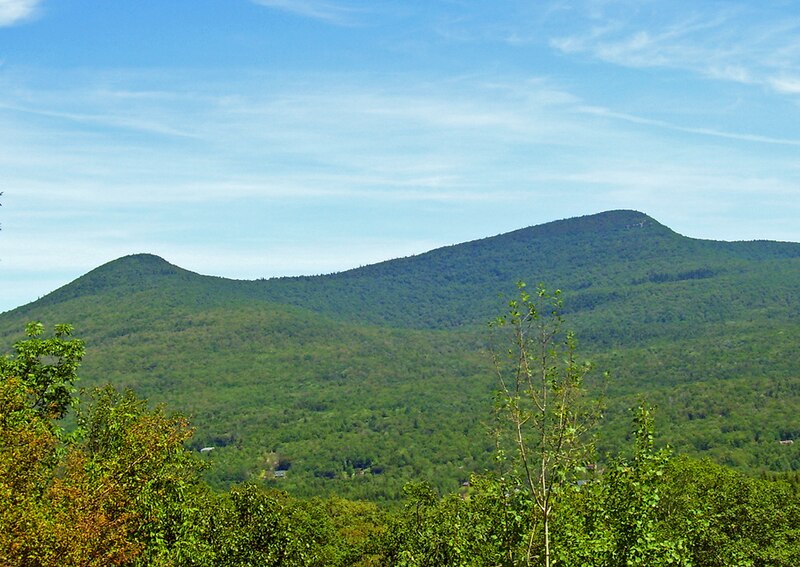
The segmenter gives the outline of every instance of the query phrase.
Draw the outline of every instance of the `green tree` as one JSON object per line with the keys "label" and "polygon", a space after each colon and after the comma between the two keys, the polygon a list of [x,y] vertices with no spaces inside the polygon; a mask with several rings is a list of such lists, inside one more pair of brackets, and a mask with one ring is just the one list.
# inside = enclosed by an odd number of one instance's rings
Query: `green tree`
{"label": "green tree", "polygon": [[721,565],[792,566],[800,564],[800,502],[797,491],[787,482],[756,479],[705,459],[701,460],[680,457],[671,459],[665,470],[661,498],[662,516],[672,533],[685,535],[687,554],[694,567],[712,567]]}
{"label": "green tree", "polygon": [[670,458],[670,451],[666,449],[655,450],[654,445],[654,421],[652,409],[641,404],[637,409],[633,421],[635,446],[632,460],[619,459],[610,465],[603,475],[602,481],[598,488],[602,498],[597,502],[600,512],[596,515],[601,521],[595,534],[605,552],[601,555],[608,566],[649,566],[688,565],[685,534],[670,531],[665,524],[661,499],[664,488],[664,474]]}
{"label": "green tree", "polygon": [[403,490],[406,496],[403,512],[391,523],[384,545],[384,554],[382,564],[395,565],[401,567],[437,567],[443,565],[455,567],[496,567],[510,565],[507,549],[516,547],[518,540],[508,540],[505,536],[509,533],[502,521],[507,511],[495,490],[500,484],[475,477],[476,487],[468,494],[449,494],[440,498],[428,483],[422,482],[408,483]]}
{"label": "green tree", "polygon": [[192,432],[184,418],[166,415],[162,409],[151,410],[131,392],[119,393],[109,387],[94,393],[88,406],[78,416],[79,429],[73,434],[64,435],[57,422],[73,403],[73,385],[84,348],[81,340],[68,338],[72,327],[59,324],[52,338],[42,338],[42,325],[34,322],[27,327],[28,338],[14,345],[15,355],[0,358],[0,564],[9,566],[175,564],[199,545],[192,519],[199,506],[199,465],[184,445]]}
{"label": "green tree", "polygon": [[[201,538],[206,545],[201,561],[185,563],[218,567],[236,567],[245,565],[297,567],[353,565],[373,565],[368,560],[369,552],[362,548],[363,553],[349,553],[343,544],[347,537],[336,526],[334,520],[336,513],[319,500],[306,501],[295,499],[285,493],[251,484],[235,486],[227,493],[210,498],[210,507],[199,523]],[[353,518],[338,518],[348,527],[359,525],[358,520]],[[362,537],[355,537],[359,544],[365,543]]]}
{"label": "green tree", "polygon": [[84,342],[78,339],[69,339],[73,329],[71,325],[63,324],[55,326],[54,337],[42,338],[44,327],[39,321],[27,324],[26,331],[27,339],[17,342],[14,346],[15,356],[5,356],[0,359],[0,376],[4,379],[15,377],[19,380],[28,400],[28,405],[44,418],[51,419],[60,419],[64,416],[73,402],[74,384],[77,380],[77,371],[85,351]]}
{"label": "green tree", "polygon": [[531,565],[537,557],[547,567],[552,563],[552,540],[551,525],[559,494],[576,482],[579,474],[590,459],[593,447],[588,435],[599,414],[597,404],[588,399],[583,381],[590,367],[576,360],[576,340],[574,334],[563,329],[561,291],[550,293],[540,285],[533,298],[526,290],[526,284],[519,282],[519,298],[510,301],[508,312],[491,323],[492,328],[502,332],[505,348],[493,348],[493,354],[499,389],[497,397],[497,439],[501,460],[508,455],[510,483],[529,497],[529,529],[521,556],[523,565]]}
{"label": "green tree", "polygon": [[57,325],[53,338],[41,338],[43,329],[40,323],[30,323],[26,331],[29,338],[14,344],[15,355],[0,358],[0,564],[11,566],[22,565],[111,565],[125,563],[137,552],[136,544],[128,540],[122,517],[103,513],[109,502],[93,491],[79,454],[74,449],[74,437],[65,436],[55,420],[62,418],[73,401],[72,394],[78,366],[84,351],[82,341],[67,338],[72,329],[67,325]]}
{"label": "green tree", "polygon": [[196,546],[198,538],[194,523],[198,501],[206,494],[199,475],[206,465],[184,446],[194,432],[184,416],[167,414],[163,407],[149,408],[146,401],[139,398],[131,391],[119,392],[110,386],[93,391],[86,406],[79,412],[78,421],[83,439],[70,449],[74,459],[86,474],[86,490],[94,495],[94,500],[105,500],[109,506],[102,511],[113,518],[123,518],[130,541],[135,543],[141,551],[139,560],[141,564],[152,565],[174,562]]}

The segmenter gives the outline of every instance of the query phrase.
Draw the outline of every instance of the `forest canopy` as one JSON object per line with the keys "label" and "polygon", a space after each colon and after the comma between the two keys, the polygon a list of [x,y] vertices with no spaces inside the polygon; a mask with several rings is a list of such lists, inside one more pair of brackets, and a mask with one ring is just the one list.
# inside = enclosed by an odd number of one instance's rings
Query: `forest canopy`
{"label": "forest canopy", "polygon": [[[655,448],[652,410],[643,404],[632,414],[632,454],[614,457],[601,466],[589,466],[584,452],[579,459],[555,460],[558,450],[572,456],[572,445],[532,445],[523,438],[495,470],[472,475],[459,492],[441,494],[423,477],[406,485],[401,507],[387,508],[335,496],[301,499],[255,482],[216,492],[203,481],[202,471],[209,464],[190,448],[193,432],[187,420],[161,407],[152,408],[132,392],[103,387],[76,398],[74,386],[85,345],[63,324],[46,338],[41,324],[30,324],[25,339],[14,344],[14,354],[0,358],[0,563],[11,566],[50,565],[477,565],[796,565],[800,560],[800,496],[792,478],[754,478],[710,462],[674,456],[670,450]],[[562,356],[574,347],[568,333],[558,343],[558,312],[535,302],[551,298],[541,291],[533,298],[523,291],[520,300],[511,303],[509,325],[533,323],[537,330],[517,353],[512,373],[522,372],[522,386],[508,389],[497,410],[517,430],[543,405],[534,397],[531,411],[519,405],[526,394],[528,371],[569,407],[555,406],[561,412],[574,409],[575,398],[558,397],[564,386],[583,388],[571,373],[584,371]],[[552,457],[553,468],[519,474],[534,463],[523,456],[527,451]],[[543,358],[545,374],[538,374],[526,352],[546,353],[553,346],[556,359]],[[76,429],[66,432],[61,418],[73,407]],[[546,493],[537,492],[544,477],[553,481]],[[571,420],[560,434],[573,433]],[[557,434],[562,422],[548,425]]]}

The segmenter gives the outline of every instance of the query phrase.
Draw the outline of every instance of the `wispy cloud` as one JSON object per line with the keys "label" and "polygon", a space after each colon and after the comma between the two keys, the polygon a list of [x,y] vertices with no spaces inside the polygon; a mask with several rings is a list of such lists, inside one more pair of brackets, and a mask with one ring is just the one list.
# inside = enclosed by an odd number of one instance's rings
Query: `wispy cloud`
{"label": "wispy cloud", "polygon": [[770,80],[771,87],[778,92],[795,95],[800,95],[800,76],[794,77],[775,77]]}
{"label": "wispy cloud", "polygon": [[582,54],[617,65],[634,68],[662,68],[681,69],[714,79],[766,86],[781,94],[798,94],[794,81],[785,78],[800,68],[800,22],[796,16],[790,17],[781,10],[771,10],[766,3],[749,6],[731,3],[727,5],[691,3],[690,10],[676,2],[675,10],[663,3],[645,4],[623,8],[617,3],[587,2],[582,15],[573,11],[571,15],[576,18],[570,33],[552,36],[549,45],[567,54]]}
{"label": "wispy cloud", "polygon": [[450,42],[469,43],[474,45],[504,43],[515,49],[534,50],[545,47],[579,58],[589,58],[632,69],[668,69],[688,72],[698,77],[766,88],[777,94],[795,96],[794,88],[787,88],[786,78],[800,75],[800,12],[792,2],[696,2],[689,0],[662,1],[620,0],[549,0],[537,3],[535,8],[523,2],[512,2],[499,14],[490,10],[464,10],[462,3],[452,3],[453,8],[433,23],[438,34]]}
{"label": "wispy cloud", "polygon": [[[754,134],[729,132],[708,128],[683,126],[660,120],[652,119],[613,111],[602,107],[581,106],[578,111],[589,114],[611,118],[637,124],[651,126],[686,133],[745,142],[790,146],[800,146],[800,139],[778,138]],[[800,93],[800,82],[796,86]]]}
{"label": "wispy cloud", "polygon": [[[334,199],[340,202],[405,203],[469,203],[503,199],[502,177],[513,177],[510,165],[522,148],[569,143],[570,139],[586,138],[564,110],[576,101],[570,94],[540,79],[504,81],[463,78],[411,86],[409,81],[395,77],[350,77],[346,80],[325,75],[274,85],[274,78],[229,77],[218,84],[208,82],[192,91],[179,79],[164,82],[158,91],[136,88],[140,77],[95,80],[78,86],[63,79],[36,90],[17,77],[16,87],[0,94],[0,126],[7,135],[0,143],[0,161],[9,191],[42,201],[61,200],[84,207],[164,206],[183,203],[218,203],[233,199],[292,202]],[[490,184],[484,178],[484,169],[499,168]]]}
{"label": "wispy cloud", "polygon": [[12,26],[28,20],[36,15],[42,0],[0,0],[0,27]]}
{"label": "wispy cloud", "polygon": [[95,114],[66,112],[43,109],[31,108],[0,103],[0,110],[35,115],[43,117],[53,118],[82,124],[136,131],[153,134],[180,137],[192,137],[191,133],[173,128],[156,120],[129,116],[108,114]]}
{"label": "wispy cloud", "polygon": [[364,12],[363,11],[344,4],[340,2],[335,3],[330,1],[310,0],[251,0],[255,3],[263,6],[289,12],[301,16],[320,20],[337,25],[354,25],[356,22],[355,17]]}

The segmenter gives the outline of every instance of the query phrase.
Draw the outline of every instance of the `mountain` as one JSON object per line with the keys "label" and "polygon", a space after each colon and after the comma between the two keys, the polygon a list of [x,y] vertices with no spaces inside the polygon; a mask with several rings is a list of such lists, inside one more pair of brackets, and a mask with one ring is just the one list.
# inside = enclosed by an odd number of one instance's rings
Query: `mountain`
{"label": "mountain", "polygon": [[594,360],[598,376],[607,369],[613,377],[604,387],[598,378],[592,385],[607,397],[609,414],[600,436],[600,450],[614,451],[624,444],[627,417],[624,409],[642,395],[659,404],[663,436],[679,450],[707,454],[726,464],[753,471],[800,469],[800,450],[777,441],[800,436],[800,376],[796,338],[800,325],[800,244],[772,242],[721,242],[686,238],[637,211],[613,211],[541,225],[330,275],[241,281],[194,274],[153,255],[128,256],[101,266],[38,301],[0,315],[0,340],[10,346],[29,320],[72,323],[88,346],[80,385],[89,386],[111,381],[192,416],[197,429],[195,447],[215,446],[212,480],[220,484],[255,478],[304,494],[331,491],[380,500],[395,500],[405,479],[427,477],[446,490],[491,463],[492,444],[484,425],[491,420],[493,380],[489,357],[482,349],[489,337],[485,322],[500,313],[519,279],[564,291],[566,323],[578,333],[581,354]]}
{"label": "mountain", "polygon": [[[755,308],[770,308],[772,298],[742,291],[748,281],[762,289],[775,283],[783,293],[799,263],[799,244],[768,242],[716,242],[684,238],[640,212],[614,211],[606,213],[554,222],[472,242],[434,250],[429,253],[321,277],[272,280],[254,288],[254,295],[350,320],[383,325],[425,329],[481,324],[497,312],[497,295],[512,293],[516,281],[543,282],[550,288],[561,288],[567,295],[567,308],[574,313],[596,311],[605,331],[609,317],[633,315],[627,303],[638,310],[641,300],[652,305],[647,318],[659,323],[688,318],[700,322],[710,317],[719,320]],[[713,297],[695,291],[710,285],[721,293]],[[762,276],[776,271],[776,282],[766,281]]]}

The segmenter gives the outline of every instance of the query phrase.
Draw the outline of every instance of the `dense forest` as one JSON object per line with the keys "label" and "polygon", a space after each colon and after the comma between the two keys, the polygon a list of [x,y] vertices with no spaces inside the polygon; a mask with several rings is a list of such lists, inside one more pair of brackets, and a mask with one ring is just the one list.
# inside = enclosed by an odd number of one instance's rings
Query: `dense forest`
{"label": "dense forest", "polygon": [[[800,244],[772,242],[714,242],[684,237],[635,210],[610,212],[542,225],[337,274],[240,282],[191,273],[150,254],[130,256],[106,264],[35,302],[0,315],[0,341],[8,347],[23,338],[26,323],[40,320],[48,327],[68,321],[88,344],[78,385],[88,391],[108,383],[188,416],[196,430],[186,446],[210,463],[202,478],[218,491],[247,481],[302,497],[334,495],[393,505],[403,500],[405,483],[425,478],[440,494],[456,492],[474,474],[490,470],[496,450],[491,438],[493,393],[498,389],[490,353],[493,333],[486,326],[516,292],[516,281],[542,282],[563,292],[563,313],[578,340],[578,352],[595,366],[586,377],[586,388],[605,400],[604,423],[597,430],[598,461],[609,461],[630,447],[630,413],[642,395],[657,408],[657,428],[679,454],[705,458],[754,476],[800,470],[800,445],[784,443],[800,437],[800,379],[797,337],[800,327]],[[73,416],[63,426],[74,427]]]}
{"label": "dense forest", "polygon": [[[764,242],[724,243],[688,240],[639,213],[622,211],[556,223],[331,276],[240,282],[192,274],[151,255],[137,255],[109,263],[30,305],[0,315],[0,334],[9,345],[0,361],[0,564],[12,566],[77,565],[317,565],[321,566],[718,565],[787,566],[800,563],[800,460],[794,441],[800,435],[798,353],[800,245]],[[518,276],[557,285],[527,287]]]}
{"label": "dense forest", "polygon": [[[237,484],[226,490],[214,490],[202,479],[203,470],[212,465],[191,448],[192,430],[188,421],[161,406],[153,408],[131,391],[105,386],[76,397],[74,386],[86,348],[67,325],[58,325],[50,337],[39,322],[27,325],[27,338],[15,343],[12,354],[0,358],[0,561],[7,566],[120,565],[299,565],[515,566],[520,565],[695,565],[796,565],[800,559],[800,497],[796,476],[755,478],[709,461],[674,456],[669,449],[655,447],[652,410],[643,402],[631,413],[630,450],[597,463],[592,433],[602,419],[603,404],[588,394],[585,379],[592,367],[577,358],[575,335],[562,329],[560,294],[540,289],[533,295],[520,285],[520,295],[493,324],[501,337],[493,356],[497,388],[493,406],[494,465],[480,474],[471,474],[457,492],[441,493],[423,476],[404,485],[402,499],[394,508],[333,496],[302,499],[256,482]],[[75,423],[67,429],[63,418],[72,411]]]}

